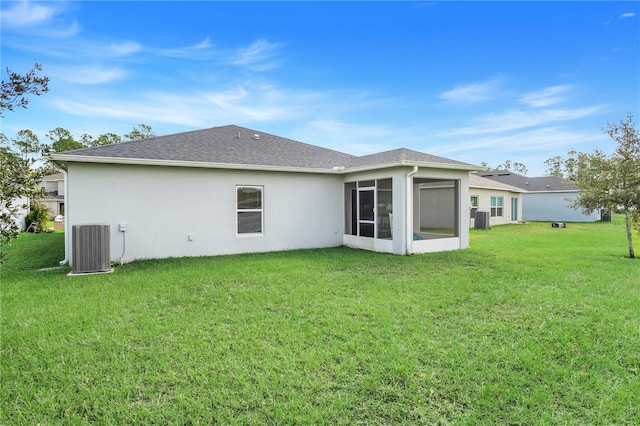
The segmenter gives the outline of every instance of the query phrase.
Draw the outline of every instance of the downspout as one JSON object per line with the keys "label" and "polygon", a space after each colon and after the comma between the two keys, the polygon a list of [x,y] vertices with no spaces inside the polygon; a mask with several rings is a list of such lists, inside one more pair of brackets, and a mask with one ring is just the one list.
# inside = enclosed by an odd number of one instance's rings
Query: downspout
{"label": "downspout", "polygon": [[406,250],[405,255],[413,255],[413,208],[411,208],[413,203],[413,189],[412,176],[418,172],[418,166],[414,166],[412,171],[407,174],[405,184],[406,188],[405,195],[405,218],[404,222],[406,243],[405,248]]}
{"label": "downspout", "polygon": [[70,240],[71,230],[69,227],[69,223],[68,214],[69,208],[67,195],[68,193],[68,175],[66,170],[61,167],[62,172],[64,177],[64,201],[65,209],[64,222],[65,244],[65,258],[61,261],[59,263],[61,266],[69,263],[69,254]]}

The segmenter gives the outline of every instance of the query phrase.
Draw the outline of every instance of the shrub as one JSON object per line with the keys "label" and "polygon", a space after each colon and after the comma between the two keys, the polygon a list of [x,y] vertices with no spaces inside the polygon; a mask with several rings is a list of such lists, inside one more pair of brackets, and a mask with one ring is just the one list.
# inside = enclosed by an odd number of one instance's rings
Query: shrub
{"label": "shrub", "polygon": [[45,204],[34,201],[31,203],[30,212],[26,216],[25,220],[29,231],[29,228],[32,223],[36,223],[37,227],[36,232],[42,232],[45,230],[47,221],[49,221],[49,213],[47,208]]}

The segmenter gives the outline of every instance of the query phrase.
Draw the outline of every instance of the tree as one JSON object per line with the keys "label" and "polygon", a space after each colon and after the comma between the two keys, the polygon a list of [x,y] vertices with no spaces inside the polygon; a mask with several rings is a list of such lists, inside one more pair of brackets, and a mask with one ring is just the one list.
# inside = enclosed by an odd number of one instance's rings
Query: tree
{"label": "tree", "polygon": [[9,78],[6,82],[2,79],[0,97],[0,117],[3,117],[3,110],[14,111],[16,107],[26,108],[30,100],[25,95],[33,95],[38,96],[49,91],[48,90],[49,77],[41,77],[37,75],[37,71],[42,71],[41,65],[36,62],[33,68],[24,75],[18,74],[12,71],[7,66],[6,71]]}
{"label": "tree", "polygon": [[109,145],[123,142],[122,141],[122,137],[114,133],[106,133],[101,135],[97,138],[91,141],[91,143],[87,145],[93,147],[97,146]]}
{"label": "tree", "polygon": [[565,177],[563,170],[564,159],[561,155],[557,155],[544,161],[545,169],[545,175],[548,176]]}
{"label": "tree", "polygon": [[132,131],[122,136],[127,140],[134,140],[152,138],[157,136],[152,130],[151,126],[144,124],[139,124],[138,126],[133,128]]}
{"label": "tree", "polygon": [[118,143],[122,142],[122,137],[114,133],[105,133],[96,138],[88,134],[83,134],[80,139],[82,144],[86,147],[93,147],[105,145],[109,145]]}
{"label": "tree", "polygon": [[564,162],[565,173],[579,187],[579,194],[572,204],[572,208],[581,208],[585,213],[601,208],[606,208],[612,211],[621,210],[625,216],[627,240],[630,258],[635,258],[633,245],[632,228],[634,223],[640,236],[640,228],[637,228],[640,223],[640,134],[633,120],[633,116],[628,114],[627,119],[618,123],[608,123],[603,132],[609,135],[617,144],[615,151],[609,155],[600,150],[596,150],[592,153],[585,153],[572,151]]}
{"label": "tree", "polygon": [[[27,130],[19,131],[16,138],[10,143],[4,134],[0,134],[0,248],[17,237],[20,230],[16,220],[18,211],[25,207],[20,200],[24,198],[36,198],[42,194],[37,184],[41,178],[40,172],[32,168],[33,164],[40,159],[43,149],[34,133]],[[38,96],[48,91],[49,78],[38,76],[37,71],[43,70],[39,64],[35,63],[34,68],[24,75],[17,74],[6,68],[9,79],[0,83],[0,117],[4,117],[4,110],[14,111],[16,107],[26,108],[29,102],[27,95]],[[0,251],[0,263],[3,255]]]}
{"label": "tree", "polygon": [[16,238],[19,234],[20,229],[16,220],[19,211],[26,208],[25,203],[21,201],[22,198],[35,199],[41,197],[43,193],[38,184],[42,178],[41,172],[33,168],[34,163],[42,159],[43,146],[38,143],[36,138],[30,140],[29,131],[22,131],[21,136],[9,142],[6,137],[2,135],[0,147],[0,247]]}
{"label": "tree", "polygon": [[51,146],[54,152],[59,152],[83,148],[87,147],[80,142],[76,141],[68,130],[60,127],[58,127],[55,129],[50,131],[45,135],[53,142]]}
{"label": "tree", "polygon": [[546,175],[560,177],[573,181],[577,172],[579,153],[574,150],[568,151],[567,158],[558,155],[550,158],[544,161]]}
{"label": "tree", "polygon": [[523,163],[517,162],[512,162],[511,160],[507,160],[503,163],[498,165],[497,167],[493,168],[486,163],[482,161],[481,166],[489,168],[492,171],[512,171],[522,175],[526,175],[528,171],[527,167]]}

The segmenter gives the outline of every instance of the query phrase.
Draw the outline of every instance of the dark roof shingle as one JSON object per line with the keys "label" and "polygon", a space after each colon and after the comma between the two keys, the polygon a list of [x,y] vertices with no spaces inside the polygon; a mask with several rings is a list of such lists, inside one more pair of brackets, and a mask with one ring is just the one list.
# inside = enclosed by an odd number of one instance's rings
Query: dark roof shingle
{"label": "dark roof shingle", "polygon": [[476,174],[482,177],[511,185],[532,192],[557,191],[577,191],[578,187],[572,182],[563,178],[554,176],[530,177],[507,171],[493,171],[489,172],[477,172]]}
{"label": "dark roof shingle", "polygon": [[63,152],[52,157],[63,162],[65,156],[104,158],[133,159],[237,165],[243,165],[300,169],[315,169],[332,170],[338,168],[345,170],[392,164],[417,163],[438,164],[456,166],[473,170],[473,165],[402,148],[394,150],[360,157],[233,125],[224,126],[102,146]]}

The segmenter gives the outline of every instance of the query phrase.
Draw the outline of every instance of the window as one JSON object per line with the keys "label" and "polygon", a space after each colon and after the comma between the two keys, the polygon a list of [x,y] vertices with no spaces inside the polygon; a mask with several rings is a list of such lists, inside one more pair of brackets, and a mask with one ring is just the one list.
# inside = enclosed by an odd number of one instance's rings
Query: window
{"label": "window", "polygon": [[491,217],[502,217],[503,215],[503,197],[493,197],[492,195],[491,200]]}
{"label": "window", "polygon": [[470,218],[473,219],[475,218],[475,214],[478,210],[479,196],[473,195],[471,196],[470,197]]}
{"label": "window", "polygon": [[263,230],[263,187],[259,186],[237,186],[237,234],[262,234]]}

